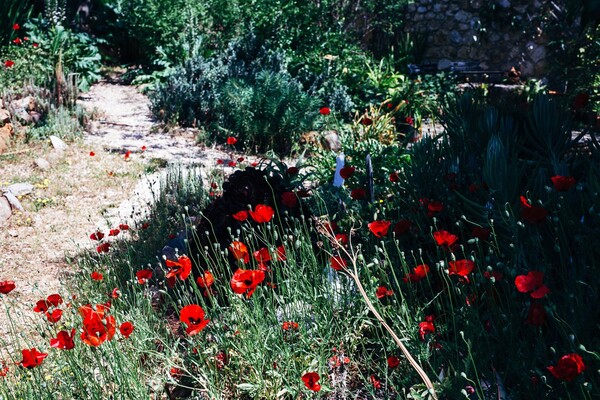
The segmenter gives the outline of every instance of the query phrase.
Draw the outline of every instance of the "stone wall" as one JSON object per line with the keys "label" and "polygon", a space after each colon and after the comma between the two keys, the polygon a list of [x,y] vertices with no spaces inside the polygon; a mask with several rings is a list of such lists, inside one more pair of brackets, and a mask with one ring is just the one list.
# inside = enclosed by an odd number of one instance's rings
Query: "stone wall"
{"label": "stone wall", "polygon": [[427,42],[422,63],[438,63],[442,65],[452,62],[462,61],[476,64],[481,70],[500,71],[507,71],[514,67],[518,69],[524,77],[542,77],[545,71],[546,50],[545,45],[546,39],[540,26],[542,4],[541,0],[416,0],[407,6],[406,21],[406,28],[408,32],[423,34]]}

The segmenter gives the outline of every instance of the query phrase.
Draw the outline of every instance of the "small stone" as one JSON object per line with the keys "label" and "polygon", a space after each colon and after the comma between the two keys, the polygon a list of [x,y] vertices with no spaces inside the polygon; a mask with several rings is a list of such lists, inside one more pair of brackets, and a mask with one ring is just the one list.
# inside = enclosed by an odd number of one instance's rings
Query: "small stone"
{"label": "small stone", "polygon": [[36,124],[42,119],[42,114],[36,111],[29,111],[29,115],[31,116],[33,123],[37,123]]}
{"label": "small stone", "polygon": [[29,193],[33,192],[33,185],[30,183],[13,183],[13,184],[7,187],[5,191],[5,192],[9,192],[16,196],[24,196]]}
{"label": "small stone", "polygon": [[18,232],[15,230],[8,230],[7,232],[9,236],[14,237],[18,237]]}
{"label": "small stone", "polygon": [[427,8],[423,6],[421,6],[417,8],[417,12],[422,14],[427,12]]}
{"label": "small stone", "polygon": [[454,19],[460,22],[465,22],[470,18],[469,14],[461,10],[454,15]]}
{"label": "small stone", "polygon": [[50,163],[46,160],[43,158],[38,158],[34,160],[34,166],[43,171],[45,171],[49,169],[50,167]]}
{"label": "small stone", "polygon": [[21,211],[25,211],[17,197],[13,195],[10,191],[8,191],[4,193],[4,197],[9,203],[12,208],[15,208]]}
{"label": "small stone", "polygon": [[49,137],[54,148],[58,150],[64,150],[68,148],[68,145],[63,141],[61,139],[54,135],[52,135]]}
{"label": "small stone", "polygon": [[463,39],[461,34],[459,34],[461,33],[455,30],[454,30],[452,31],[451,31],[449,35],[450,41],[456,44],[458,44],[462,43]]}
{"label": "small stone", "polygon": [[17,111],[15,116],[19,121],[21,123],[24,125],[28,125],[32,123],[33,119],[29,113],[25,110],[22,109]]}
{"label": "small stone", "polygon": [[0,226],[4,225],[7,220],[9,219],[12,214],[10,203],[8,201],[4,196],[0,196]]}
{"label": "small stone", "polygon": [[437,13],[441,12],[442,8],[442,5],[439,3],[437,3],[433,5],[433,11]]}
{"label": "small stone", "polygon": [[6,123],[10,122],[11,118],[11,115],[9,111],[5,109],[0,109],[0,122],[5,123]]}

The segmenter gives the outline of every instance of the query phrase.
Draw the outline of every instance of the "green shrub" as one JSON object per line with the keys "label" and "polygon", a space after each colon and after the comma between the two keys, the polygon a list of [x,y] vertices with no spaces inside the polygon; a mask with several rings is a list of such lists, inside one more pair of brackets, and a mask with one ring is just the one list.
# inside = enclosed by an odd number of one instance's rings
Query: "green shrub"
{"label": "green shrub", "polygon": [[279,154],[288,153],[299,133],[309,130],[317,110],[317,104],[287,72],[283,54],[270,50],[261,43],[255,35],[249,35],[242,39],[235,41],[219,56],[208,59],[200,57],[188,61],[151,94],[153,114],[166,121],[174,121],[184,125],[200,125],[210,132],[214,139],[221,139],[229,135],[235,135],[245,147],[264,153],[271,148]]}

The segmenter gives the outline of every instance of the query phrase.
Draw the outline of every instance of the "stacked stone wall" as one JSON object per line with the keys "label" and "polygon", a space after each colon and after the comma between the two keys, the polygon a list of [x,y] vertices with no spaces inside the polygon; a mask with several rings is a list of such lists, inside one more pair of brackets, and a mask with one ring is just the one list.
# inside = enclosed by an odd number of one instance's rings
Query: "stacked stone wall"
{"label": "stacked stone wall", "polygon": [[406,19],[406,32],[417,33],[426,40],[425,52],[423,56],[423,63],[467,62],[476,64],[482,70],[508,71],[514,66],[526,77],[541,77],[545,74],[546,61],[546,38],[540,25],[542,20],[540,16],[543,4],[539,0],[417,0],[407,6]]}

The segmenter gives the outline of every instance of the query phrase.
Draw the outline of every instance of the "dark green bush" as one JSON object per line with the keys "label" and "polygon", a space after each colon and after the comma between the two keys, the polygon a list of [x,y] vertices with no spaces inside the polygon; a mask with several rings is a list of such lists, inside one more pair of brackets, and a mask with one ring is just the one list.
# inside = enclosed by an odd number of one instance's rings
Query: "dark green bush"
{"label": "dark green bush", "polygon": [[318,104],[303,91],[301,85],[288,74],[282,54],[270,50],[259,41],[255,35],[250,34],[243,39],[232,42],[228,48],[217,57],[210,58],[198,57],[187,62],[151,95],[153,113],[162,120],[176,122],[186,126],[201,125],[217,139],[234,134],[242,144],[262,153],[272,149],[279,153],[289,152],[296,136],[301,132],[310,129]]}

